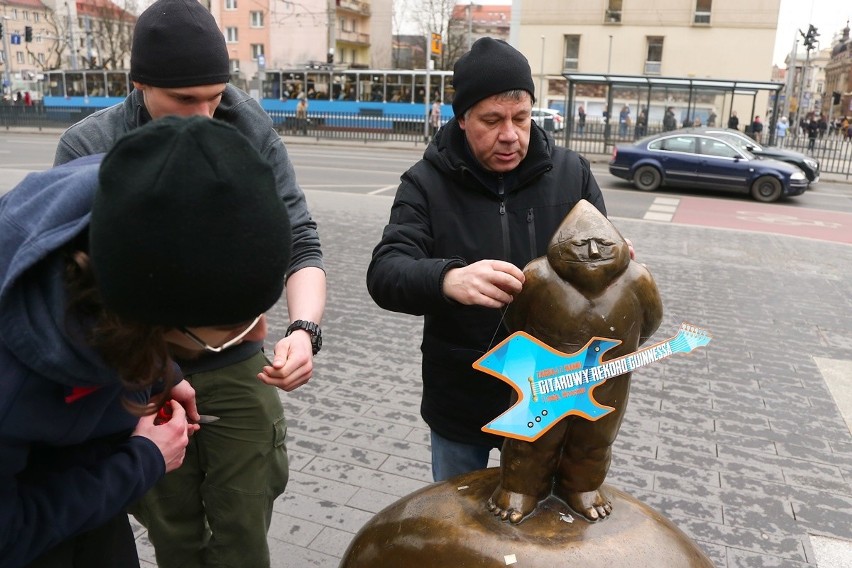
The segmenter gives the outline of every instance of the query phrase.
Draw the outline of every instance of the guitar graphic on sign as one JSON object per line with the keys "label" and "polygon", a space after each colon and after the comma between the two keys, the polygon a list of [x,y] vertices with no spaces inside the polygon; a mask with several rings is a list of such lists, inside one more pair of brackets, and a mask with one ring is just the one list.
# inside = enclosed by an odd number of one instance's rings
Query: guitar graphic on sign
{"label": "guitar graphic on sign", "polygon": [[613,408],[599,404],[592,396],[594,388],[609,379],[678,353],[687,353],[710,342],[711,336],[706,330],[684,323],[674,337],[613,360],[600,362],[604,354],[622,342],[618,340],[594,337],[583,348],[572,354],[567,354],[552,348],[525,332],[515,332],[475,362],[473,366],[510,384],[518,394],[518,400],[511,408],[483,427],[483,431],[527,441],[535,441],[563,417],[575,415],[594,421],[612,412]]}

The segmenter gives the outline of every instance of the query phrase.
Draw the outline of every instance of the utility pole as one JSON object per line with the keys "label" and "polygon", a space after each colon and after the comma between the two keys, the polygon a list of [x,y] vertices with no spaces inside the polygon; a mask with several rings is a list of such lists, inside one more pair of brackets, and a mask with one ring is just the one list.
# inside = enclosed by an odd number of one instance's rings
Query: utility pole
{"label": "utility pole", "polygon": [[76,45],[73,28],[74,24],[74,20],[71,15],[71,9],[70,5],[67,1],[65,4],[67,11],[67,21],[69,41],[69,47],[72,69],[73,70],[78,70],[78,65],[76,51]]}
{"label": "utility pole", "polygon": [[472,0],[470,0],[467,9],[467,51],[470,51],[472,47]]}
{"label": "utility pole", "polygon": [[335,0],[329,0],[328,7],[328,49],[326,62],[332,69],[335,62],[336,40],[336,4]]}
{"label": "utility pole", "polygon": [[804,85],[809,65],[810,55],[810,51],[815,48],[819,34],[816,27],[810,24],[807,33],[799,31],[804,39],[804,45],[806,49],[806,59],[802,71],[802,75],[800,80],[799,95],[796,116],[796,122],[795,127],[798,128],[801,116],[801,112],[804,93]]}
{"label": "utility pole", "polygon": [[539,108],[548,108],[546,92],[545,93],[544,86],[545,79],[544,72],[545,46],[545,37],[543,34],[541,37],[541,51],[540,74],[539,97],[540,97]]}
{"label": "utility pole", "polygon": [[4,77],[3,88],[0,92],[5,92],[5,89],[8,85],[11,94],[11,79],[10,74],[11,56],[9,48],[8,37],[9,31],[6,22],[10,19],[6,15],[0,16],[0,20],[2,20],[4,30],[3,34],[4,52],[4,59],[3,63],[4,67]]}
{"label": "utility pole", "polygon": [[[794,36],[794,42],[790,61],[787,68],[787,78],[785,92],[785,115],[790,119],[789,105],[794,92],[794,74],[796,67],[798,43],[798,31]],[[793,133],[798,133],[798,125],[791,125]],[[793,73],[790,72],[792,69]]]}

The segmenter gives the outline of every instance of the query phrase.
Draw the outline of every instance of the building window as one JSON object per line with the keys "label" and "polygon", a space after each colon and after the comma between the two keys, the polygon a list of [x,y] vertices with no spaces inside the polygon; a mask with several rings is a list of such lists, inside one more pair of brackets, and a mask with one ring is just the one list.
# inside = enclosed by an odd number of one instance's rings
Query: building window
{"label": "building window", "polygon": [[261,28],[264,26],[263,17],[263,11],[250,11],[250,23],[251,27],[256,28]]}
{"label": "building window", "polygon": [[234,74],[239,73],[239,60],[237,59],[229,59],[229,67],[230,73]]}
{"label": "building window", "polygon": [[16,57],[17,63],[22,64],[25,62],[24,52],[18,52],[16,53]]}
{"label": "building window", "polygon": [[225,10],[229,10],[229,11],[238,9],[237,8],[237,0],[225,0]]}
{"label": "building window", "polygon": [[251,44],[251,49],[252,59],[255,60],[261,55],[264,55],[264,44]]}
{"label": "building window", "polygon": [[37,57],[38,57],[38,62],[43,65],[45,62],[45,56],[43,53],[39,53]]}
{"label": "building window", "polygon": [[622,0],[608,0],[607,7],[605,14],[605,23],[620,23],[622,15]]}
{"label": "building window", "polygon": [[39,23],[40,21],[40,14],[37,12],[33,14],[34,22],[35,23]]}
{"label": "building window", "polygon": [[226,42],[231,43],[238,43],[238,27],[226,27],[225,32]]}
{"label": "building window", "polygon": [[29,21],[30,17],[30,13],[27,11],[23,11],[23,18],[25,21]]}
{"label": "building window", "polygon": [[567,35],[565,38],[565,55],[564,59],[563,70],[569,71],[575,71],[579,69],[579,55],[580,35]]}
{"label": "building window", "polygon": [[663,37],[647,37],[647,54],[644,73],[650,75],[661,75],[661,69],[663,50]]}
{"label": "building window", "polygon": [[711,20],[711,12],[712,0],[696,0],[696,5],[694,19],[694,24],[710,24]]}

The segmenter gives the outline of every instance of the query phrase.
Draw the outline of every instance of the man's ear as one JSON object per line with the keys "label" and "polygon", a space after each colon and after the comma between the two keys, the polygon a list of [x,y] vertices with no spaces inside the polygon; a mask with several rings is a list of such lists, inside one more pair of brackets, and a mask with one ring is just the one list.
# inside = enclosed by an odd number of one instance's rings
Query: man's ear
{"label": "man's ear", "polygon": [[462,130],[465,130],[466,119],[464,115],[463,115],[459,117],[458,116],[457,121],[459,125]]}

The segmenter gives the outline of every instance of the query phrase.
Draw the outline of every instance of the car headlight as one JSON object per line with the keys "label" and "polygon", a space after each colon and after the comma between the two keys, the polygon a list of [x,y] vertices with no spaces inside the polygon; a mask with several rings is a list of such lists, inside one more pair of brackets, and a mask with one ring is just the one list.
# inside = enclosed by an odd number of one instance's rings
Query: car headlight
{"label": "car headlight", "polygon": [[791,175],[791,179],[797,181],[806,179],[806,177],[804,173],[800,171],[798,171],[792,174]]}
{"label": "car headlight", "polygon": [[817,169],[819,164],[816,160],[810,159],[805,159],[804,161],[809,167],[813,169]]}

